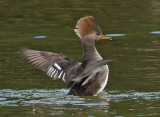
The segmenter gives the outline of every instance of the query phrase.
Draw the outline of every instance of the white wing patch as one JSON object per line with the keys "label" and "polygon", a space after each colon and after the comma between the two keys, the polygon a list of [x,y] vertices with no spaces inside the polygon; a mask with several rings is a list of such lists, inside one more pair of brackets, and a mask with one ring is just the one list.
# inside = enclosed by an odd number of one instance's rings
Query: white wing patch
{"label": "white wing patch", "polygon": [[53,65],[60,70],[61,70],[61,67],[56,63]]}
{"label": "white wing patch", "polygon": [[52,77],[53,77],[53,73],[54,74],[56,70],[52,71],[53,72],[49,75]]}
{"label": "white wing patch", "polygon": [[64,72],[60,66],[60,65],[57,64],[57,63],[53,63],[55,64],[50,66],[49,67],[47,71],[47,75],[52,78],[57,79],[62,79],[65,83],[65,77],[66,73]]}
{"label": "white wing patch", "polygon": [[47,75],[49,75],[49,77],[54,69],[53,67],[49,67],[49,71],[48,69]]}
{"label": "white wing patch", "polygon": [[65,74],[64,72],[62,79],[65,83]]}
{"label": "white wing patch", "polygon": [[58,77],[59,78],[61,78],[61,76],[63,72],[62,70]]}

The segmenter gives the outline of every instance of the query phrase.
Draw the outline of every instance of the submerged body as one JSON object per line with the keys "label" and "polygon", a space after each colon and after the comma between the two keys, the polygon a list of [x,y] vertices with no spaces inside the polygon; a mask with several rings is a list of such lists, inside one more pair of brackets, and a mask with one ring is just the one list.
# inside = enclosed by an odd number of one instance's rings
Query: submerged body
{"label": "submerged body", "polygon": [[62,54],[33,50],[27,49],[23,49],[21,52],[23,58],[29,63],[33,66],[47,73],[48,76],[54,79],[62,79],[67,86],[71,86],[71,89],[68,94],[71,95],[96,95],[101,92],[102,92],[106,85],[108,80],[109,69],[107,64],[108,60],[103,60],[102,58],[96,49],[95,45],[95,41],[101,39],[111,39],[103,36],[100,28],[92,16],[86,16],[88,17],[81,18],[77,23],[75,31],[76,33],[80,38],[82,43],[83,51],[84,54],[82,63],[78,62],[75,61]]}

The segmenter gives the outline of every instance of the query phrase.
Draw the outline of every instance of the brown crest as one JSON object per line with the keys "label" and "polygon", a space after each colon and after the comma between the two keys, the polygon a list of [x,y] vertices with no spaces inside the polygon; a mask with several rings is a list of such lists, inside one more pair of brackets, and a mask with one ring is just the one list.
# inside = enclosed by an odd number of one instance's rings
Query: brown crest
{"label": "brown crest", "polygon": [[78,20],[76,27],[74,30],[79,37],[84,36],[93,32],[94,31],[99,33],[100,32],[100,28],[96,22],[93,16],[88,16],[84,17]]}

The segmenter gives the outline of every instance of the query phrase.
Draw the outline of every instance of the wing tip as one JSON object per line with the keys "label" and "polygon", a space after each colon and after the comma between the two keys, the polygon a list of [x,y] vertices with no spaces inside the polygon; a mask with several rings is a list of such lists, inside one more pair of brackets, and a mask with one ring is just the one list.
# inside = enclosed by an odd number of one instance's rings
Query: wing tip
{"label": "wing tip", "polygon": [[20,56],[22,59],[24,61],[29,64],[33,67],[41,70],[45,72],[46,70],[46,66],[47,60],[42,57],[41,54],[42,51],[34,50],[27,48],[24,47],[20,49],[19,52]]}
{"label": "wing tip", "polygon": [[19,53],[20,57],[27,62],[28,62],[26,55],[27,50],[31,50],[30,49],[23,47],[24,48],[20,48]]}

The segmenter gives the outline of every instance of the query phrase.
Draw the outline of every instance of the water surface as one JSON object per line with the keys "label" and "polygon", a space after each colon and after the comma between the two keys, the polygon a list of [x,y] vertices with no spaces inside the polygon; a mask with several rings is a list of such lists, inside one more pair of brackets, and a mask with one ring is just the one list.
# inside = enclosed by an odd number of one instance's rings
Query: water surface
{"label": "water surface", "polygon": [[[38,0],[29,0],[25,1],[17,0],[2,0],[0,3],[0,59],[0,116],[16,116],[14,117],[23,116],[62,116],[66,117],[71,116],[98,117],[111,116],[115,117],[156,116],[160,116],[159,108],[160,98],[160,36],[156,34],[151,34],[151,32],[160,30],[160,2],[156,0],[145,0],[141,1],[135,0],[115,0],[89,1],[69,0],[65,1],[61,0],[48,1]],[[60,80],[54,81],[51,79],[44,73],[31,67],[22,61],[19,52],[20,48],[25,47],[46,51],[51,51],[64,54],[78,61],[82,61],[82,49],[80,41],[73,31],[77,20],[85,15],[93,15],[101,27],[104,35],[109,34],[125,34],[125,36],[119,36],[113,37],[113,40],[98,41],[96,45],[99,52],[103,58],[113,60],[109,65],[110,71],[108,84],[106,87],[104,92],[96,97],[87,97],[67,96],[68,89]],[[42,36],[46,38],[42,38],[34,38],[38,36]]]}

